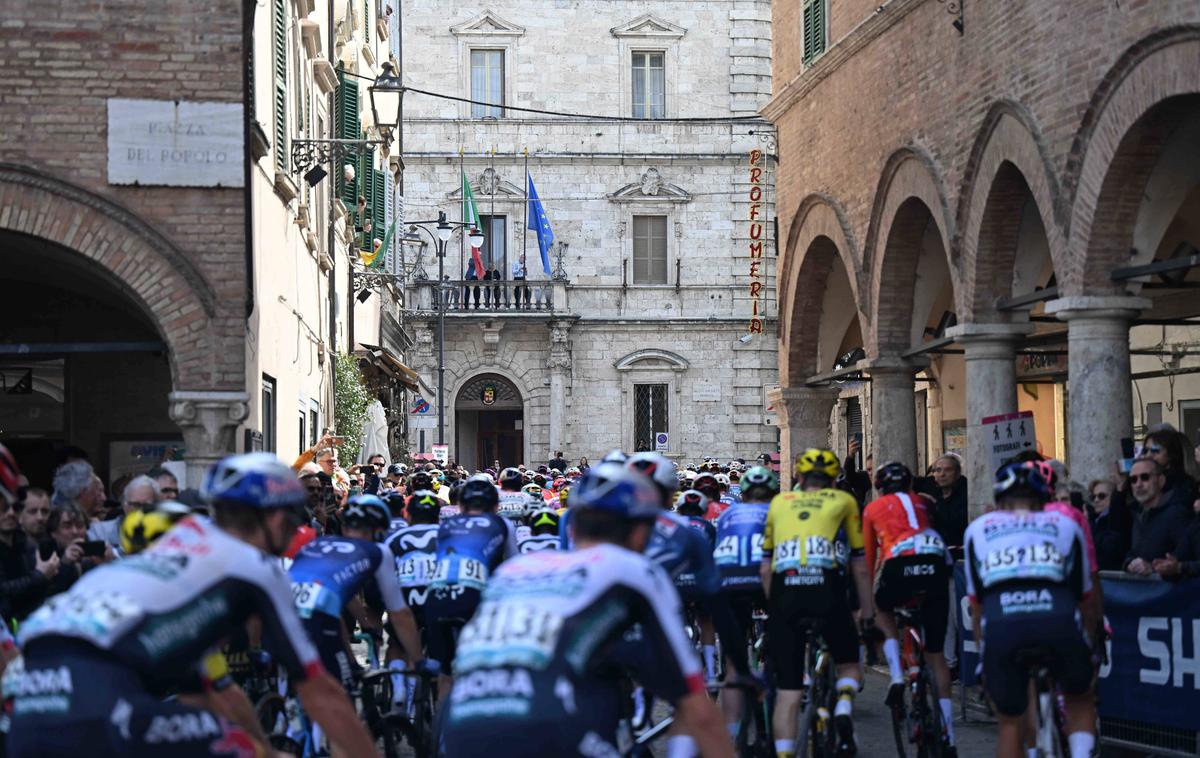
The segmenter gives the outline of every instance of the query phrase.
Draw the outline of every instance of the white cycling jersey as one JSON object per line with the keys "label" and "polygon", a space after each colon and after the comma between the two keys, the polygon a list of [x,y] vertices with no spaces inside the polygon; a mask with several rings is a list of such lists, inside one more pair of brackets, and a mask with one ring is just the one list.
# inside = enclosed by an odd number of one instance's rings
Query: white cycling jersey
{"label": "white cycling jersey", "polygon": [[500,490],[498,494],[498,502],[496,513],[514,522],[518,521],[525,515],[530,503],[528,494],[520,491],[515,492]]}
{"label": "white cycling jersey", "polygon": [[[558,550],[560,546],[560,539],[557,534],[551,535],[535,535],[529,534],[523,537],[518,537],[518,549],[521,554],[544,551],[545,550]],[[528,526],[524,528],[528,531]]]}
{"label": "white cycling jersey", "polygon": [[966,577],[968,595],[975,599],[999,585],[1015,581],[1039,582],[1072,587],[1081,596],[1091,590],[1092,567],[1088,565],[1085,539],[1078,525],[1064,514],[1051,511],[995,511],[979,517],[971,523],[965,533]]}

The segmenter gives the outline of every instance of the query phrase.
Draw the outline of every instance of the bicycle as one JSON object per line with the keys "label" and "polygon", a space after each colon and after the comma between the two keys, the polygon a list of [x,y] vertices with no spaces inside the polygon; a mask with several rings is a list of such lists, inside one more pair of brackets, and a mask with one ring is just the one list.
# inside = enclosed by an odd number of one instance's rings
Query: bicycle
{"label": "bicycle", "polygon": [[799,625],[805,630],[805,669],[804,680],[807,687],[797,735],[796,746],[809,746],[812,758],[832,758],[837,755],[838,742],[834,720],[834,715],[838,696],[836,687],[837,675],[833,658],[818,630],[824,620],[817,618],[804,618],[799,620]]}
{"label": "bicycle", "polygon": [[[434,717],[434,700],[431,681],[437,674],[423,671],[399,671],[381,666],[379,655],[379,641],[373,634],[355,634],[354,641],[366,643],[368,669],[361,674],[359,690],[360,714],[374,736],[383,741],[385,757],[399,756],[403,742],[407,742],[418,758],[424,758],[434,753],[435,744],[433,723]],[[393,675],[398,673],[406,679],[416,679],[411,693],[406,693],[406,708],[402,711],[394,711]]]}
{"label": "bicycle", "polygon": [[1064,708],[1050,669],[1052,652],[1042,647],[1030,647],[1017,652],[1016,659],[1018,664],[1033,675],[1035,685],[1036,701],[1035,713],[1037,718],[1035,747],[1039,758],[1064,758],[1071,754],[1066,737]]}
{"label": "bicycle", "polygon": [[902,758],[909,756],[907,744],[914,745],[917,758],[942,758],[947,731],[942,721],[937,685],[925,658],[924,635],[920,604],[895,609],[896,623],[900,634],[902,667],[905,677],[904,695],[911,701],[907,708],[903,700],[891,708],[893,734],[898,754]]}

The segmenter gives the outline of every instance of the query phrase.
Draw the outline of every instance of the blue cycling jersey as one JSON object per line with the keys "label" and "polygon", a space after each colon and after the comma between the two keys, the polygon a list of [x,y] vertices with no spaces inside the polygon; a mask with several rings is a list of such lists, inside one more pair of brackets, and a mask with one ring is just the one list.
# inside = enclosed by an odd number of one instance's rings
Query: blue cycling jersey
{"label": "blue cycling jersey", "polygon": [[763,533],[769,507],[769,503],[740,503],[725,510],[716,523],[717,535],[714,559],[719,572],[722,589],[758,589],[761,585],[759,573],[763,556],[762,551]]}
{"label": "blue cycling jersey", "polygon": [[322,536],[311,541],[298,553],[289,570],[296,610],[302,618],[309,618],[316,612],[339,617],[343,608],[369,581],[375,581],[386,610],[398,610],[406,607],[397,581],[393,556],[386,547],[366,540],[337,536]]}
{"label": "blue cycling jersey", "polygon": [[683,601],[690,602],[703,597],[711,597],[719,591],[719,578],[713,558],[711,545],[703,532],[691,526],[687,518],[668,512],[662,512],[657,518],[645,551],[647,557],[665,570],[672,579]]}
{"label": "blue cycling jersey", "polygon": [[513,526],[506,519],[491,513],[473,513],[452,516],[441,523],[437,538],[437,565],[430,586],[434,588],[457,586],[482,590],[491,574],[503,560],[518,553]]}

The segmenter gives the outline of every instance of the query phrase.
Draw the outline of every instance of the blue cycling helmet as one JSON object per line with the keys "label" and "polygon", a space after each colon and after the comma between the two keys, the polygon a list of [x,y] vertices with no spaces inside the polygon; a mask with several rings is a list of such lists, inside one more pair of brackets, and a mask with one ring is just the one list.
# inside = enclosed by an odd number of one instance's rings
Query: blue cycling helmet
{"label": "blue cycling helmet", "polygon": [[360,494],[350,499],[346,508],[342,514],[343,523],[347,526],[363,524],[374,530],[387,529],[391,518],[389,509],[379,497],[371,494]]}
{"label": "blue cycling helmet", "polygon": [[994,497],[999,498],[1009,494],[1018,496],[1029,495],[1034,497],[1043,503],[1049,501],[1053,493],[1051,484],[1038,466],[1024,462],[1005,465],[997,473],[993,487]]}
{"label": "blue cycling helmet", "polygon": [[476,474],[467,479],[458,495],[460,507],[477,507],[489,511],[494,511],[498,505],[498,493],[495,486],[485,474]]}
{"label": "blue cycling helmet", "polygon": [[214,505],[238,504],[260,509],[303,508],[307,501],[307,496],[294,471],[276,456],[268,453],[251,453],[229,456],[219,461],[208,472],[200,489],[201,498]]}
{"label": "blue cycling helmet", "polygon": [[655,518],[661,512],[659,492],[647,477],[641,473],[614,462],[600,464],[588,470],[571,491],[571,507],[605,511],[632,520],[647,520]]}

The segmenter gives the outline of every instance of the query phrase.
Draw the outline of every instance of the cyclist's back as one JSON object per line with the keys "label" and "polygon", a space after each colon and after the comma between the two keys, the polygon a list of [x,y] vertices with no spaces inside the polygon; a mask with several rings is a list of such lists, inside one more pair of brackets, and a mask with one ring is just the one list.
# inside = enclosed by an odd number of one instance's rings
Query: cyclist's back
{"label": "cyclist's back", "polygon": [[716,545],[714,551],[714,559],[720,575],[721,589],[728,590],[748,589],[761,592],[760,568],[762,561],[762,548],[763,534],[770,502],[756,502],[744,501],[731,506],[722,513],[716,524]]}

